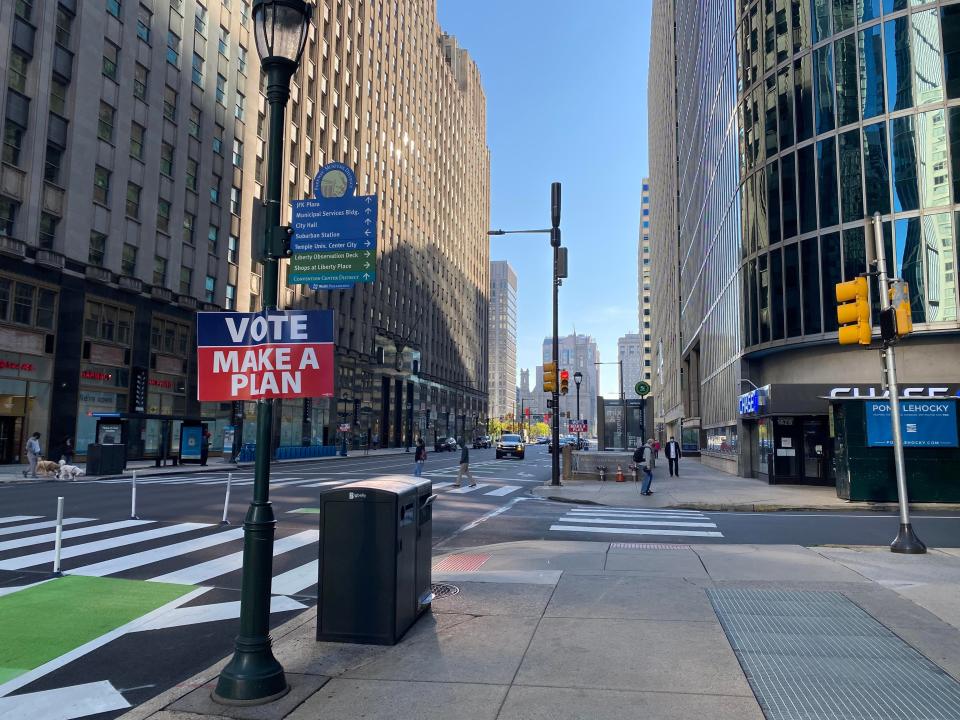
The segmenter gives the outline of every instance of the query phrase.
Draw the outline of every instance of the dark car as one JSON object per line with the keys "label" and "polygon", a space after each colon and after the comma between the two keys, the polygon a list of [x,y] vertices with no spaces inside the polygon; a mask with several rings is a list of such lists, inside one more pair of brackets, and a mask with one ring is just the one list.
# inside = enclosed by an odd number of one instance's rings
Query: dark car
{"label": "dark car", "polygon": [[459,447],[455,438],[440,438],[435,445],[435,452],[450,451],[454,451]]}
{"label": "dark car", "polygon": [[525,451],[523,441],[520,435],[512,434],[504,434],[501,438],[496,447],[496,458],[498,459],[509,456],[524,459],[525,455]]}
{"label": "dark car", "polygon": [[491,440],[489,436],[480,436],[475,438],[473,442],[473,449],[485,449],[491,447]]}

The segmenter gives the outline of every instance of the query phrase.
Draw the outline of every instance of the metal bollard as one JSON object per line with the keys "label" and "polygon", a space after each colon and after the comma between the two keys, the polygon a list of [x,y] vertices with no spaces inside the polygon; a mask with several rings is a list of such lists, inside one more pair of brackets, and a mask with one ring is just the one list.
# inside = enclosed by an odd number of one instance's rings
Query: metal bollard
{"label": "metal bollard", "polygon": [[229,524],[228,518],[228,510],[230,498],[232,479],[232,472],[228,473],[228,474],[222,519],[220,524],[221,526]]}
{"label": "metal bollard", "polygon": [[607,466],[596,466],[596,468],[599,473],[599,481],[606,481]]}
{"label": "metal bollard", "polygon": [[56,576],[61,576],[60,564],[62,540],[64,499],[62,496],[57,498],[57,520],[55,538],[55,546],[53,568],[53,574]]}
{"label": "metal bollard", "polygon": [[137,471],[133,469],[132,473],[131,494],[131,519],[139,519],[136,513],[136,491]]}

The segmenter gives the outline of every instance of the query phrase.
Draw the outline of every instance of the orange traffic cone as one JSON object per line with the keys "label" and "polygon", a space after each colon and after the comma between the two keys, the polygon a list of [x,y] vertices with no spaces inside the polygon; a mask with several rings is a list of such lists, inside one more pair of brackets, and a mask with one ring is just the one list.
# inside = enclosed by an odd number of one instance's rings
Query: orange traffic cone
{"label": "orange traffic cone", "polygon": [[624,474],[620,465],[618,465],[617,468],[616,478],[616,482],[625,482],[625,478]]}

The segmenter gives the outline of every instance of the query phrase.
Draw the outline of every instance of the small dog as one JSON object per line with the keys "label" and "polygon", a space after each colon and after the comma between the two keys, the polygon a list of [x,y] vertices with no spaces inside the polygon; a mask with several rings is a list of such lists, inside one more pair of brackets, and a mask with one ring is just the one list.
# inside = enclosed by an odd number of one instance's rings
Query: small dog
{"label": "small dog", "polygon": [[59,466],[56,462],[48,460],[39,460],[36,468],[38,475],[54,475],[56,476],[59,470]]}
{"label": "small dog", "polygon": [[77,477],[84,476],[85,474],[84,470],[77,466],[73,465],[68,465],[64,459],[59,460],[58,470],[55,476],[59,479],[76,479]]}

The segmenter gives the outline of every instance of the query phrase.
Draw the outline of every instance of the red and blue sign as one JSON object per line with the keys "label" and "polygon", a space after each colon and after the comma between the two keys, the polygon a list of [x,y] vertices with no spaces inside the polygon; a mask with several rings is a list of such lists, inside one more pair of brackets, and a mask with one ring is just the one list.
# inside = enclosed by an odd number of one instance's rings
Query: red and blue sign
{"label": "red and blue sign", "polygon": [[198,364],[198,400],[204,402],[220,402],[282,398],[333,397],[333,311],[268,310],[256,313],[220,312],[200,312],[197,316]]}

